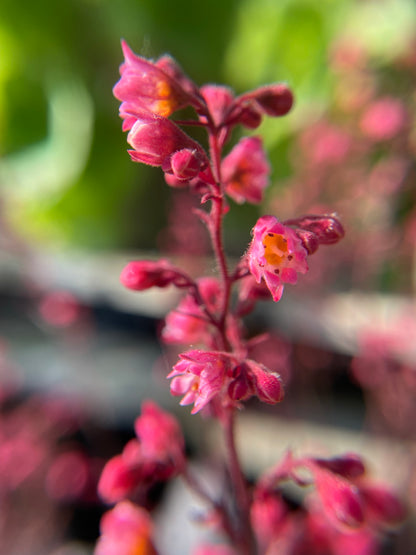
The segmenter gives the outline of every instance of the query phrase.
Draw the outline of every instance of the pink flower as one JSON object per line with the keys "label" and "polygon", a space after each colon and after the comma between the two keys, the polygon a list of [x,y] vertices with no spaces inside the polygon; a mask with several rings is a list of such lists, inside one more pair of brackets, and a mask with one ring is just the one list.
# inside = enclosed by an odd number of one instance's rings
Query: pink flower
{"label": "pink flower", "polygon": [[181,284],[185,279],[181,271],[165,259],[161,259],[157,261],[147,260],[135,261],[128,263],[121,273],[120,278],[121,283],[127,288],[132,290],[141,291],[154,287],[165,287],[173,283],[177,284]]}
{"label": "pink flower", "polygon": [[124,501],[119,503],[110,511],[104,514],[101,520],[100,527],[101,535],[97,543],[94,551],[94,555],[158,555],[152,541],[153,525],[149,514],[143,509],[135,505],[128,501]]}
{"label": "pink flower", "polygon": [[274,84],[263,86],[253,91],[241,95],[237,100],[238,103],[243,104],[251,104],[254,109],[262,114],[266,114],[272,117],[277,117],[285,115],[289,112],[292,107],[294,100],[293,93],[286,84],[281,83]]}
{"label": "pink flower", "polygon": [[138,490],[144,490],[156,482],[168,480],[182,471],[185,463],[184,448],[184,440],[179,426],[175,418],[167,412],[161,410],[154,402],[147,401],[142,404],[142,414],[135,420],[135,428],[137,439],[130,440],[125,446],[121,455],[117,455],[108,461],[104,467],[98,485],[98,491],[102,499],[108,503],[115,503],[129,496]]}
{"label": "pink flower", "polygon": [[171,391],[173,395],[184,395],[180,405],[194,404],[192,415],[199,411],[213,401],[217,403],[218,407],[240,406],[240,402],[244,401],[253,396],[257,396],[260,400],[269,404],[274,404],[282,400],[284,394],[280,376],[255,361],[249,360],[240,361],[234,356],[224,352],[192,350],[180,355],[180,360],[174,367],[168,378],[173,378],[171,385]]}
{"label": "pink flower", "polygon": [[225,86],[208,84],[201,87],[200,91],[206,103],[207,107],[215,125],[219,126],[223,124],[234,102],[234,95],[232,90]]}
{"label": "pink flower", "polygon": [[194,407],[190,413],[195,414],[208,404],[214,397],[218,396],[225,385],[227,380],[227,376],[231,368],[234,359],[230,354],[211,351],[192,350],[180,355],[180,361],[174,366],[172,371],[167,377],[172,378],[171,387],[171,391],[173,395],[184,395],[180,404],[183,405],[194,403]]}
{"label": "pink flower", "polygon": [[248,265],[251,272],[259,284],[263,278],[275,301],[281,298],[285,282],[295,284],[297,280],[297,272],[305,273],[309,270],[306,259],[307,252],[293,229],[282,224],[273,216],[263,216],[257,222],[253,229],[253,238],[247,254]]}
{"label": "pink flower", "polygon": [[113,93],[116,98],[122,101],[120,108],[120,115],[124,119],[123,130],[129,130],[136,120],[136,116],[145,110],[155,115],[167,117],[177,110],[196,101],[188,87],[184,88],[185,80],[182,73],[179,79],[180,70],[177,66],[173,69],[173,61],[166,56],[155,63],[139,56],[135,55],[123,40],[122,45],[125,61],[120,68],[121,78],[114,87]]}
{"label": "pink flower", "polygon": [[184,460],[184,439],[179,425],[176,419],[170,414],[160,409],[157,404],[151,401],[145,401],[142,405],[141,415],[135,420],[135,431],[140,443],[143,459],[155,461],[161,465],[174,465],[178,471],[183,466]]}
{"label": "pink flower", "polygon": [[171,162],[171,156],[177,152],[186,149],[190,151],[194,159],[193,164],[200,167],[201,171],[209,164],[206,155],[201,146],[192,139],[170,120],[163,117],[142,111],[136,114],[135,121],[131,128],[127,137],[127,141],[134,149],[128,151],[133,161],[142,163],[153,166],[160,166],[164,172],[173,173]]}
{"label": "pink flower", "polygon": [[109,460],[105,465],[101,474],[98,485],[98,492],[101,498],[107,503],[115,503],[124,499],[130,495],[135,490],[139,483],[142,476],[142,469],[137,465],[130,464],[123,455],[117,455]]}
{"label": "pink flower", "polygon": [[[192,294],[187,294],[179,303],[176,309],[172,311],[167,315],[162,333],[163,340],[168,343],[191,344],[205,344],[213,347],[213,339],[211,326],[202,309]],[[217,279],[208,277],[199,279],[197,282],[199,293],[206,307],[210,312],[215,314],[220,308],[221,296],[221,288]]]}
{"label": "pink flower", "polygon": [[261,139],[257,137],[249,137],[241,140],[224,159],[221,166],[222,176],[226,192],[232,198],[240,204],[246,201],[256,204],[262,202],[263,190],[268,186],[270,168],[263,149]]}
{"label": "pink flower", "polygon": [[406,113],[402,102],[396,98],[390,97],[385,97],[373,102],[364,113],[360,122],[361,128],[364,134],[377,141],[387,140],[391,139],[401,131],[406,124]]}
{"label": "pink flower", "polygon": [[330,459],[315,459],[311,458],[300,462],[300,466],[304,465],[312,472],[317,492],[327,517],[333,520],[351,527],[356,527],[364,523],[375,529],[398,524],[405,518],[405,508],[396,495],[383,485],[375,484],[365,476],[365,468],[360,458],[352,454]]}

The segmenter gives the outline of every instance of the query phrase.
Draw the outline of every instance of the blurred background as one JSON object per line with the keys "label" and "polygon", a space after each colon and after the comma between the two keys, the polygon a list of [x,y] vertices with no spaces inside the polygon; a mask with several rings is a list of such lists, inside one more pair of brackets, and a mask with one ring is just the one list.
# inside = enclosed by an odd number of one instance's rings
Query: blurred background
{"label": "blurred background", "polygon": [[[238,94],[270,82],[287,81],[296,95],[294,110],[285,118],[265,121],[255,133],[263,136],[274,172],[262,207],[234,206],[225,220],[229,255],[238,260],[250,240],[249,231],[260,214],[271,213],[282,219],[309,213],[338,213],[347,231],[343,242],[315,254],[310,261],[311,272],[294,288],[287,288],[280,304],[263,303],[247,325],[251,333],[272,329],[268,364],[280,370],[286,382],[287,398],[281,407],[266,411],[254,403],[241,418],[249,440],[241,442],[247,470],[255,474],[274,461],[296,436],[305,449],[360,450],[371,460],[371,468],[407,494],[410,507],[416,504],[415,444],[416,384],[415,246],[416,242],[416,4],[411,0],[212,0],[204,5],[186,0],[73,0],[17,3],[3,0],[0,5],[0,372],[1,383],[0,407],[0,554],[90,554],[103,508],[94,492],[104,460],[118,452],[131,433],[142,399],[149,396],[177,412],[187,431],[190,450],[202,450],[193,423],[170,397],[164,376],[176,353],[163,351],[157,337],[161,319],[178,298],[173,290],[135,294],[123,290],[117,278],[127,261],[161,252],[183,257],[190,228],[198,239],[194,255],[206,256],[204,234],[188,216],[194,200],[185,193],[167,188],[160,170],[131,163],[112,91],[122,59],[120,39],[124,38],[136,53],[153,58],[169,52],[196,83],[226,83]],[[411,533],[404,529],[396,553],[414,553]],[[259,441],[255,462],[244,446]],[[261,419],[265,437],[251,429]],[[181,236],[177,224],[190,226]],[[276,417],[286,423],[276,431]]]}

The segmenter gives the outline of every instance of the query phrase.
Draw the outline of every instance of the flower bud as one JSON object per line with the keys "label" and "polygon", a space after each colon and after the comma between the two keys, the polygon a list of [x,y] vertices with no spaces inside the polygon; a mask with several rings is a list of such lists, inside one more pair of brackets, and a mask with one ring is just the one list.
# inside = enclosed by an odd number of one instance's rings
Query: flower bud
{"label": "flower bud", "polygon": [[305,230],[300,228],[295,230],[296,234],[301,241],[302,245],[306,250],[309,255],[317,251],[319,246],[319,242],[317,236],[311,231]]}
{"label": "flower bud", "polygon": [[108,503],[114,503],[119,501],[126,497],[136,488],[140,481],[141,474],[139,469],[127,464],[122,455],[117,455],[108,461],[104,467],[98,485],[98,493],[103,500]]}
{"label": "flower bud", "polygon": [[315,468],[314,472],[316,487],[324,509],[328,515],[341,523],[351,527],[356,527],[363,523],[364,519],[363,503],[360,494],[359,488],[340,476],[328,471]]}
{"label": "flower bud", "polygon": [[254,377],[255,385],[254,383],[255,394],[260,400],[269,404],[274,404],[280,402],[284,396],[284,392],[280,377],[277,373],[272,372],[259,363],[250,360],[246,362],[249,367],[251,375]]}
{"label": "flower bud", "polygon": [[228,87],[215,85],[204,85],[200,90],[203,97],[206,102],[209,112],[215,124],[220,125],[224,123],[224,119],[233,103],[234,97],[232,91]]}
{"label": "flower bud", "polygon": [[153,166],[163,166],[165,171],[170,168],[169,161],[172,154],[179,150],[185,149],[194,150],[200,153],[201,157],[204,157],[204,152],[200,145],[194,141],[185,133],[171,121],[166,118],[143,112],[137,116],[137,118],[127,137],[127,141],[134,148],[129,153],[133,161],[144,163]]}
{"label": "flower bud", "polygon": [[316,464],[325,469],[349,479],[358,477],[365,473],[365,467],[363,462],[360,457],[353,453],[345,454],[345,455],[328,459],[313,459]]}
{"label": "flower bud", "polygon": [[290,89],[284,84],[279,83],[262,87],[244,94],[236,99],[236,106],[240,106],[241,110],[250,110],[259,114],[259,116],[264,115],[275,117],[286,115],[290,110],[293,104],[294,98]]}
{"label": "flower bud", "polygon": [[303,217],[285,221],[285,225],[292,225],[306,231],[312,232],[316,237],[319,244],[334,244],[343,238],[345,234],[344,228],[339,220],[333,215],[308,215]]}
{"label": "flower bud", "polygon": [[186,181],[192,179],[198,175],[204,164],[204,160],[198,151],[194,149],[183,149],[176,152],[171,156],[170,161],[171,170],[177,179]]}
{"label": "flower bud", "polygon": [[143,260],[130,262],[122,271],[120,278],[121,283],[127,288],[138,291],[142,291],[154,287],[165,287],[175,282],[181,275],[175,267],[165,260],[162,259],[158,261]]}
{"label": "flower bud", "polygon": [[252,93],[252,97],[263,112],[268,115],[274,117],[282,116],[288,113],[293,105],[294,98],[290,89],[284,84],[272,84],[274,85],[265,86],[258,89]]}

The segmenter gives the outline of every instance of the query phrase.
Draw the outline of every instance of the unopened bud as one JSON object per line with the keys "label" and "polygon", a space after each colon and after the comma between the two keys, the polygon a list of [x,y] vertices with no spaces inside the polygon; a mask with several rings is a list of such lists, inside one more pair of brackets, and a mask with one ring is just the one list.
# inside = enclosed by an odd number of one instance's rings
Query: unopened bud
{"label": "unopened bud", "polygon": [[154,287],[165,287],[174,282],[179,276],[178,271],[166,260],[153,261],[147,260],[130,262],[122,271],[120,278],[121,283],[127,288],[138,291],[142,291]]}
{"label": "unopened bud", "polygon": [[190,180],[197,176],[204,164],[204,161],[200,153],[194,149],[183,149],[176,152],[171,156],[170,161],[171,170],[176,178],[182,180]]}
{"label": "unopened bud", "polygon": [[292,92],[285,84],[276,84],[268,86],[262,87],[253,93],[253,98],[259,106],[263,112],[270,116],[275,117],[282,116],[288,113],[293,105],[294,99]]}

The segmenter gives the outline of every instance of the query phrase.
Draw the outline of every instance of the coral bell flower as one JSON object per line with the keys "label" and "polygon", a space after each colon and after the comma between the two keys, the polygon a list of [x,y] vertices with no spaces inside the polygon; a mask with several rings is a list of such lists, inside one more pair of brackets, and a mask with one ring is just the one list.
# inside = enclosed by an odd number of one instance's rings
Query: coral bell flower
{"label": "coral bell flower", "polygon": [[308,272],[307,257],[307,252],[293,229],[282,224],[273,216],[263,216],[257,222],[253,229],[253,238],[247,254],[248,267],[259,284],[263,278],[275,301],[280,300],[285,283],[296,284],[298,272],[303,273]]}
{"label": "coral bell flower", "polygon": [[246,201],[256,204],[262,202],[263,190],[268,186],[270,169],[265,153],[262,147],[262,142],[260,138],[256,137],[249,137],[241,140],[224,159],[221,166],[222,176],[227,194],[237,202],[241,204]]}
{"label": "coral bell flower", "polygon": [[122,271],[120,277],[120,281],[126,288],[137,291],[142,291],[154,287],[158,287],[163,288],[173,283],[177,284],[185,279],[180,270],[164,259],[156,261],[149,260],[133,261],[127,264]]}
{"label": "coral bell flower", "polygon": [[168,378],[173,378],[171,384],[171,391],[173,395],[183,395],[180,405],[186,405],[194,403],[192,414],[196,413],[215,399],[221,407],[232,406],[241,406],[239,401],[244,401],[255,395],[262,401],[272,405],[283,399],[283,388],[278,374],[270,371],[262,365],[252,360],[246,360],[241,363],[231,354],[213,351],[191,350],[180,355],[180,360],[174,367]]}
{"label": "coral bell flower", "polygon": [[152,539],[153,526],[149,514],[143,509],[135,505],[128,501],[124,501],[117,504],[114,508],[103,515],[100,525],[101,536],[95,548],[94,555],[157,555]]}
{"label": "coral bell flower", "polygon": [[170,414],[160,409],[158,405],[150,400],[143,403],[141,414],[135,421],[135,431],[140,443],[144,459],[155,461],[160,465],[172,463],[176,466],[178,470],[183,466],[184,460],[184,439],[179,425],[176,419]]}
{"label": "coral bell flower", "polygon": [[112,90],[116,98],[122,101],[120,108],[120,115],[124,120],[123,129],[127,130],[131,128],[138,114],[144,110],[148,111],[155,115],[166,117],[170,116],[173,112],[188,105],[192,102],[192,96],[183,88],[180,80],[173,75],[172,64],[168,64],[165,57],[158,62],[154,63],[133,53],[126,43],[122,40],[122,45],[125,61],[120,68],[121,77]]}
{"label": "coral bell flower", "polygon": [[194,153],[195,162],[199,162],[201,169],[204,164],[207,164],[206,155],[201,146],[192,139],[171,121],[163,117],[143,111],[137,115],[135,122],[127,137],[127,141],[134,149],[128,151],[133,161],[143,163],[149,165],[162,167],[163,171],[168,172],[173,172],[170,162],[171,156],[176,152],[187,148],[192,153]]}
{"label": "coral bell flower", "polygon": [[194,403],[194,407],[191,412],[194,414],[198,412],[210,402],[215,397],[219,394],[224,387],[232,359],[231,355],[224,353],[196,350],[192,350],[180,355],[180,361],[174,366],[172,371],[167,377],[172,378],[171,387],[171,391],[173,395],[184,395],[180,405],[186,405]]}

